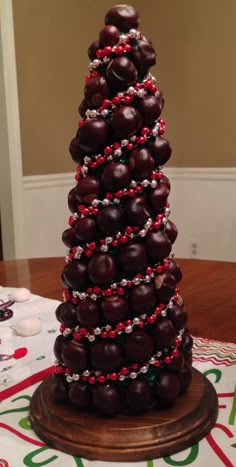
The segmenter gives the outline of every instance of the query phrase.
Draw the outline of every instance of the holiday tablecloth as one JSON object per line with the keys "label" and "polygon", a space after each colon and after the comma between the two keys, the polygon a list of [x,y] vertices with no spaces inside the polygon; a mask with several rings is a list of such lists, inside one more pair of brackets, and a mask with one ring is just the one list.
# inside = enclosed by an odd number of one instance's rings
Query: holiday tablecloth
{"label": "holiday tablecloth", "polygon": [[[23,303],[14,303],[8,307],[11,311],[9,319],[0,322],[0,467],[38,467],[43,466],[62,467],[107,467],[111,465],[117,467],[121,465],[125,467],[137,466],[141,467],[190,466],[196,467],[215,466],[236,467],[236,344],[225,343],[194,337],[194,367],[204,373],[214,385],[218,395],[219,403],[219,414],[217,422],[209,434],[200,442],[188,449],[172,456],[160,459],[137,463],[116,463],[95,461],[90,461],[67,455],[46,446],[35,434],[31,428],[28,416],[28,410],[31,397],[36,387],[45,376],[51,372],[54,358],[52,349],[58,329],[58,323],[55,318],[55,310],[59,302],[34,295],[31,295],[30,299]],[[26,317],[40,318],[42,327],[41,332],[35,336],[21,337],[14,332],[14,327],[19,320]],[[0,304],[8,301],[8,292],[13,289],[0,288]]]}

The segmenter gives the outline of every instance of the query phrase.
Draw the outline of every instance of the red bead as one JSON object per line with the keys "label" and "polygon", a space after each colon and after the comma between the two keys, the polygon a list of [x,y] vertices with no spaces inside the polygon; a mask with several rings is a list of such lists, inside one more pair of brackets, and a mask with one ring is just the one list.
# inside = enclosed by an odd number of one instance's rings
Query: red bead
{"label": "red bead", "polygon": [[171,354],[173,357],[177,357],[179,354],[179,353],[178,349],[174,349]]}
{"label": "red bead", "polygon": [[171,357],[168,356],[164,358],[164,362],[167,364],[170,364],[171,362]]}
{"label": "red bead", "polygon": [[81,336],[78,332],[74,332],[73,334],[73,338],[76,340],[80,340],[81,338]]}
{"label": "red bead", "polygon": [[71,369],[70,368],[66,368],[65,371],[66,374],[69,375],[71,374]]}
{"label": "red bead", "polygon": [[129,189],[127,194],[129,195],[127,196],[133,197],[135,194],[135,190],[131,188]]}
{"label": "red bead", "polygon": [[160,222],[158,221],[157,221],[153,223],[153,226],[155,230],[159,230],[160,226]]}
{"label": "red bead", "polygon": [[121,373],[122,375],[126,375],[130,372],[129,371],[127,367],[122,367],[121,369]]}
{"label": "red bead", "polygon": [[105,158],[103,156],[99,156],[97,159],[97,164],[101,165],[102,164],[105,162]]}
{"label": "red bead", "polygon": [[80,379],[85,382],[87,381],[87,377],[84,375],[82,375]]}
{"label": "red bead", "polygon": [[161,119],[159,121],[160,125],[165,125],[165,120]]}
{"label": "red bead", "polygon": [[153,272],[152,268],[151,267],[147,267],[145,273],[149,275]]}
{"label": "red bead", "polygon": [[139,136],[141,137],[137,138],[137,143],[141,145],[144,145],[146,141],[145,137],[143,136]]}
{"label": "red bead", "polygon": [[107,338],[107,334],[108,335],[106,331],[102,331],[101,334],[102,339],[103,338]]}
{"label": "red bead", "polygon": [[163,127],[159,127],[158,133],[160,134],[158,135],[162,135],[166,132],[165,131]]}
{"label": "red bead", "polygon": [[132,282],[130,281],[127,282],[127,287],[130,288],[132,287]]}
{"label": "red bead", "polygon": [[94,242],[92,242],[88,244],[89,249],[94,250],[96,247],[96,243]]}
{"label": "red bead", "polygon": [[86,256],[87,257],[91,257],[93,253],[92,252],[91,250],[87,249],[86,250],[85,248],[84,253]]}
{"label": "red bead", "polygon": [[153,324],[155,321],[155,317],[151,315],[151,317],[150,315],[147,319],[148,323]]}
{"label": "red bead", "polygon": [[77,182],[80,178],[80,175],[77,173],[76,172],[75,179]]}
{"label": "red bead", "polygon": [[123,244],[128,242],[128,237],[124,235],[119,239],[119,243]]}
{"label": "red bead", "polygon": [[84,208],[83,212],[84,216],[87,216],[89,213],[89,209],[88,208]]}
{"label": "red bead", "polygon": [[135,190],[137,194],[138,193],[141,193],[142,191],[142,187],[141,186],[137,186]]}
{"label": "red bead", "polygon": [[123,190],[120,190],[115,193],[115,197],[120,198],[123,196]]}
{"label": "red bead", "polygon": [[122,55],[123,51],[123,47],[118,45],[118,46],[115,47],[115,53],[118,55]]}
{"label": "red bead", "polygon": [[116,142],[113,144],[113,148],[115,149],[119,149],[120,147],[120,143]]}
{"label": "red bead", "polygon": [[132,324],[132,321],[130,320],[128,320],[124,323],[126,323],[126,326],[128,326]]}
{"label": "red bead", "polygon": [[141,83],[136,83],[135,85],[135,89],[138,90],[140,90],[142,86]]}
{"label": "red bead", "polygon": [[93,209],[92,207],[91,213],[96,216],[98,213],[98,209],[94,207]]}
{"label": "red bead", "polygon": [[144,84],[144,88],[146,89],[150,89],[148,88],[152,87],[152,81],[151,80],[147,80]]}
{"label": "red bead", "polygon": [[123,330],[125,326],[124,325],[121,321],[120,323],[118,323],[116,324],[116,328],[119,330]]}
{"label": "red bead", "polygon": [[108,146],[104,148],[104,154],[106,155],[110,155],[112,152],[112,148]]}
{"label": "red bead", "polygon": [[96,57],[100,59],[103,58],[104,55],[103,50],[99,49],[96,51]]}
{"label": "red bead", "polygon": [[115,247],[117,247],[118,243],[118,240],[113,240],[112,242],[112,246]]}
{"label": "red bead", "polygon": [[127,146],[128,151],[129,150],[133,150],[133,144],[131,143],[130,142]]}
{"label": "red bead", "polygon": [[82,120],[79,120],[78,125],[78,127],[80,127],[84,124],[84,120],[80,119]]}
{"label": "red bead", "polygon": [[177,337],[174,342],[174,345],[177,347],[181,346],[179,345],[181,344],[179,339]]}
{"label": "red bead", "polygon": [[163,178],[163,173],[161,172],[160,171],[157,175],[157,179],[160,180]]}
{"label": "red bead", "polygon": [[118,287],[116,290],[117,295],[121,296],[124,295],[124,289],[122,287]]}
{"label": "red bead", "polygon": [[91,75],[86,75],[85,78],[85,82],[87,82],[91,79]]}
{"label": "red bead", "polygon": [[157,90],[157,88],[155,84],[153,84],[151,88],[151,90],[154,94]]}
{"label": "red bead", "polygon": [[103,105],[102,103],[103,107],[105,107],[105,108],[110,106],[111,102],[109,99],[104,99],[103,101]]}
{"label": "red bead", "polygon": [[133,231],[133,230],[131,226],[127,226],[125,230],[125,231],[129,236]]}
{"label": "red bead", "polygon": [[87,329],[82,327],[82,329],[81,327],[79,331],[81,335],[82,336],[83,336],[87,334],[88,332],[88,330]]}
{"label": "red bead", "polygon": [[163,272],[163,266],[160,265],[156,267],[156,271],[159,275],[160,274]]}
{"label": "red bead", "polygon": [[113,199],[113,195],[110,193],[106,193],[105,197],[109,200],[112,200]]}
{"label": "red bead", "polygon": [[127,54],[128,53],[131,51],[131,45],[129,44],[125,44],[124,46],[124,50]]}
{"label": "red bead", "polygon": [[138,364],[137,363],[133,363],[132,365],[132,369],[137,370],[138,368]]}
{"label": "red bead", "polygon": [[96,162],[92,162],[90,166],[92,170],[93,169],[96,169],[97,167],[97,163]]}
{"label": "red bead", "polygon": [[104,291],[104,295],[108,297],[112,295],[112,293],[113,293],[111,288],[109,288]]}
{"label": "red bead", "polygon": [[74,222],[73,216],[70,216],[69,219],[69,225],[72,226],[73,226]]}
{"label": "red bead", "polygon": [[112,103],[115,105],[119,105],[121,100],[119,96],[115,96],[114,98],[113,96]]}
{"label": "red bead", "polygon": [[116,336],[116,331],[112,330],[110,332],[109,330],[108,336],[111,338],[115,338]]}
{"label": "red bead", "polygon": [[103,51],[105,56],[109,56],[110,55],[112,51],[112,47],[111,46],[107,46],[105,47],[104,47]]}
{"label": "red bead", "polygon": [[160,307],[156,307],[154,311],[156,315],[158,315],[162,312],[161,311]]}
{"label": "red bead", "polygon": [[93,288],[93,292],[96,294],[99,294],[101,292],[101,288],[96,286]]}
{"label": "red bead", "polygon": [[148,134],[149,132],[149,128],[147,127],[143,127],[141,131],[141,134],[144,136]]}
{"label": "red bead", "polygon": [[156,217],[156,219],[161,221],[163,218],[163,214],[158,214]]}
{"label": "red bead", "polygon": [[159,367],[160,365],[160,363],[157,359],[154,364],[155,367]]}
{"label": "red bead", "polygon": [[88,381],[90,384],[94,384],[95,382],[96,381],[94,376],[89,376]]}
{"label": "red bead", "polygon": [[132,100],[132,97],[130,96],[125,96],[124,99],[124,103],[127,105],[129,105]]}
{"label": "red bead", "polygon": [[145,324],[143,321],[140,321],[138,325],[139,328],[143,328]]}
{"label": "red bead", "polygon": [[117,380],[118,376],[118,374],[114,372],[115,373],[111,373],[109,376],[110,380],[115,381]]}
{"label": "red bead", "polygon": [[104,383],[106,379],[103,375],[100,375],[100,377],[99,375],[97,379],[99,383]]}

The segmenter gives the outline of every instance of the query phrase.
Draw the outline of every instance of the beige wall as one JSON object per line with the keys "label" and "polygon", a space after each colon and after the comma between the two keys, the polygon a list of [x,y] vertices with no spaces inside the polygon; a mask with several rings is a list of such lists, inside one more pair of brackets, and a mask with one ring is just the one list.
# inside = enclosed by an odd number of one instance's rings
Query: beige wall
{"label": "beige wall", "polygon": [[[236,166],[235,147],[234,141],[236,116],[236,32],[235,24],[236,10],[236,0],[177,0],[151,0],[145,1],[138,0],[131,2],[139,9],[141,16],[141,30],[153,40],[159,58],[158,65],[153,71],[166,97],[165,116],[167,123],[167,136],[171,141],[174,151],[170,165],[176,166],[203,167]],[[83,96],[84,78],[88,66],[87,47],[96,38],[103,24],[104,14],[115,1],[73,0],[13,0],[21,130],[24,175],[30,175],[69,172],[75,168],[68,153],[68,144],[76,132],[78,117],[77,108]]]}

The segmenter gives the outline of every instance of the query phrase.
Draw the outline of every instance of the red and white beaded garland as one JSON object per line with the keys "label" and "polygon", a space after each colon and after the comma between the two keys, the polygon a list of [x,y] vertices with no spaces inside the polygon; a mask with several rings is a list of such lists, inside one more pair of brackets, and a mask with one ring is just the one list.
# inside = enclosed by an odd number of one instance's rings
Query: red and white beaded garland
{"label": "red and white beaded garland", "polygon": [[73,373],[71,369],[66,367],[62,365],[58,362],[55,363],[55,368],[54,370],[56,374],[64,373],[68,383],[75,381],[80,381],[87,382],[90,384],[100,383],[104,383],[107,381],[118,381],[122,382],[127,379],[136,379],[140,375],[147,374],[152,367],[157,368],[163,365],[167,365],[171,364],[172,360],[178,355],[179,351],[178,349],[181,344],[182,336],[185,330],[181,330],[176,338],[174,345],[170,349],[166,349],[154,353],[147,362],[141,364],[135,363],[127,367],[123,367],[117,372],[112,372],[104,375],[101,371],[86,370],[81,373]]}

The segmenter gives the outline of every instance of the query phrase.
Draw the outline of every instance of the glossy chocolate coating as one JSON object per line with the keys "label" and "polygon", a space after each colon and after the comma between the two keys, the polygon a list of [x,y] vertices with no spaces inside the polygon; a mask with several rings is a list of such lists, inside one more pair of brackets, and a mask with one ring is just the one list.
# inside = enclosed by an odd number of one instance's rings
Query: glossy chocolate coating
{"label": "glossy chocolate coating", "polygon": [[149,178],[154,168],[154,160],[151,155],[147,148],[142,147],[144,148],[137,148],[132,151],[130,155],[129,162],[130,168],[132,172],[132,178],[137,181],[141,181]]}
{"label": "glossy chocolate coating", "polygon": [[142,271],[147,265],[147,258],[145,249],[142,244],[134,242],[128,242],[127,244],[123,245],[119,249],[118,256],[118,260],[121,268],[124,272],[129,273],[136,273]]}
{"label": "glossy chocolate coating", "polygon": [[100,312],[99,307],[97,303],[91,300],[83,300],[77,305],[76,310],[76,316],[78,321],[81,326],[86,327],[94,327],[98,324],[100,317]]}
{"label": "glossy chocolate coating", "polygon": [[110,207],[106,207],[99,211],[99,213],[97,217],[97,223],[101,231],[107,235],[113,235],[119,231],[121,226],[122,220],[122,212],[118,207],[112,206],[108,206]]}
{"label": "glossy chocolate coating", "polygon": [[155,189],[150,193],[149,198],[150,203],[153,209],[156,211],[163,209],[165,207],[169,194],[169,189],[167,185],[163,183],[159,183]]}
{"label": "glossy chocolate coating", "polygon": [[[155,279],[156,295],[158,299],[159,303],[167,303],[173,297],[176,285],[176,281],[174,277],[170,272],[166,272],[160,276],[159,276]],[[158,282],[159,277],[161,278],[161,286],[159,286],[159,280]]]}
{"label": "glossy chocolate coating", "polygon": [[193,343],[193,339],[189,332],[186,330],[182,336],[182,340],[180,349],[184,354],[189,353],[192,349]]}
{"label": "glossy chocolate coating", "polygon": [[101,190],[100,181],[98,177],[88,175],[88,176],[85,177],[80,179],[75,188],[75,192],[74,194],[77,205],[81,203],[90,204],[91,204],[94,199],[99,198],[100,192]]}
{"label": "glossy chocolate coating", "polygon": [[132,60],[136,66],[139,74],[142,78],[146,75],[148,71],[151,66],[155,65],[156,61],[156,56],[155,51],[152,45],[151,41],[150,41],[146,39],[141,39],[132,47],[131,56]]}
{"label": "glossy chocolate coating", "polygon": [[76,309],[75,305],[71,302],[69,301],[65,301],[60,304],[57,308],[55,313],[56,315],[57,320],[61,323],[63,323],[66,327],[71,328],[75,327],[78,324],[76,316]]}
{"label": "glossy chocolate coating", "polygon": [[90,60],[94,60],[96,57],[96,53],[99,48],[100,48],[99,41],[100,40],[96,40],[92,42],[88,49],[88,58],[89,56]]}
{"label": "glossy chocolate coating", "polygon": [[108,123],[103,119],[95,118],[86,121],[79,129],[78,135],[77,137],[78,143],[80,147],[85,153],[90,154],[99,154],[104,147],[109,137],[110,128]]}
{"label": "glossy chocolate coating", "polygon": [[150,210],[143,196],[139,196],[132,198],[127,201],[124,206],[124,211],[127,219],[127,223],[130,225],[138,225],[142,226],[147,220],[150,216]]}
{"label": "glossy chocolate coating", "polygon": [[74,228],[75,234],[79,241],[84,242],[91,242],[95,240],[97,235],[96,223],[94,219],[90,217],[83,217],[85,218],[78,219],[75,224]]}
{"label": "glossy chocolate coating", "polygon": [[152,333],[153,339],[154,339],[155,347],[157,350],[161,350],[172,345],[173,345],[174,341],[176,337],[176,331],[171,321],[167,318],[162,318],[158,320],[154,326]]}
{"label": "glossy chocolate coating", "polygon": [[128,184],[130,173],[129,167],[125,164],[118,162],[110,162],[104,169],[101,177],[101,181],[103,186],[106,191],[111,192],[115,192],[123,188]]}
{"label": "glossy chocolate coating", "polygon": [[62,235],[62,240],[64,244],[67,248],[72,248],[78,245],[78,240],[75,235],[75,232],[73,228],[69,228],[65,230]]}
{"label": "glossy chocolate coating", "polygon": [[103,253],[100,253],[93,255],[89,262],[88,269],[89,276],[92,281],[95,285],[102,286],[107,284],[113,281],[115,277],[116,273],[116,266],[115,262],[113,258],[110,254]]}
{"label": "glossy chocolate coating", "polygon": [[117,296],[118,295],[113,295],[110,297],[104,298],[101,302],[101,310],[103,315],[105,319],[112,323],[122,321],[126,319],[128,315],[129,308],[128,306],[128,302],[126,298]]}
{"label": "glossy chocolate coating", "polygon": [[148,148],[151,154],[155,160],[156,165],[158,166],[162,166],[169,160],[171,156],[172,150],[168,141],[164,138],[160,136],[156,136],[156,138],[149,143]]}
{"label": "glossy chocolate coating", "polygon": [[119,41],[120,35],[119,29],[115,26],[111,24],[107,24],[109,25],[104,26],[100,32],[99,37],[99,42],[101,47],[110,46],[112,47],[114,45]]}
{"label": "glossy chocolate coating", "polygon": [[82,291],[88,286],[89,280],[87,269],[87,265],[84,261],[80,260],[73,260],[73,261],[67,264],[64,268],[62,272],[62,277],[68,287],[70,287],[75,290]]}
{"label": "glossy chocolate coating", "polygon": [[119,402],[119,392],[117,387],[113,384],[96,384],[92,389],[92,395],[93,403],[95,408],[102,416],[111,417],[115,415],[118,412],[120,403]]}
{"label": "glossy chocolate coating", "polygon": [[91,405],[91,394],[90,390],[89,385],[83,382],[72,382],[69,386],[68,398],[73,405],[79,409],[82,410],[89,408]]}
{"label": "glossy chocolate coating", "polygon": [[146,238],[146,244],[149,256],[155,261],[160,261],[168,257],[171,251],[171,243],[166,234],[160,231],[154,232],[156,231],[153,231],[149,232]]}
{"label": "glossy chocolate coating", "polygon": [[97,77],[92,77],[86,84],[85,86],[84,93],[86,101],[90,107],[96,108],[102,105],[104,99],[108,99],[110,96],[110,91],[108,87],[107,83],[104,77],[102,76],[95,76]]}
{"label": "glossy chocolate coating", "polygon": [[51,378],[51,393],[53,398],[55,402],[59,403],[63,403],[67,401],[67,390],[65,382],[64,375],[52,373],[50,377]]}
{"label": "glossy chocolate coating", "polygon": [[180,394],[180,383],[177,375],[173,372],[166,370],[160,371],[160,373],[156,382],[155,389],[158,404],[162,407],[167,407],[172,405]]}
{"label": "glossy chocolate coating", "polygon": [[141,99],[138,104],[138,108],[141,113],[143,120],[143,125],[146,126],[152,127],[160,116],[162,111],[163,105],[162,99],[161,98],[159,99],[153,95],[152,94],[148,94]]}
{"label": "glossy chocolate coating", "polygon": [[180,282],[182,278],[182,274],[181,270],[179,266],[174,259],[170,259],[169,262],[169,272],[175,277],[176,283]]}
{"label": "glossy chocolate coating", "polygon": [[184,308],[175,303],[171,309],[170,316],[169,314],[172,323],[174,326],[176,330],[180,330],[184,328],[186,326],[187,320],[187,313]]}
{"label": "glossy chocolate coating", "polygon": [[64,346],[67,342],[67,339],[61,334],[57,336],[54,343],[54,349],[53,347],[54,353],[54,354],[56,358],[60,363],[62,359],[62,351]]}
{"label": "glossy chocolate coating", "polygon": [[68,196],[68,206],[71,212],[73,213],[77,212],[78,205],[81,201],[80,202],[77,198],[76,191],[76,187],[74,187],[69,191]]}
{"label": "glossy chocolate coating", "polygon": [[88,362],[86,349],[85,348],[83,344],[73,339],[63,346],[62,355],[62,359],[64,364],[71,369],[75,371],[82,371],[86,370]]}
{"label": "glossy chocolate coating", "polygon": [[74,162],[75,162],[78,164],[82,163],[84,154],[84,152],[80,146],[76,137],[74,137],[71,141],[69,147],[69,151]]}
{"label": "glossy chocolate coating", "polygon": [[126,32],[133,28],[136,29],[138,28],[140,20],[139,15],[137,11],[133,6],[124,4],[118,4],[120,5],[113,6],[107,13],[105,17],[105,24],[111,24],[116,26],[120,31],[125,32]]}
{"label": "glossy chocolate coating", "polygon": [[121,364],[122,356],[122,351],[120,345],[114,340],[108,339],[104,339],[106,340],[101,340],[95,343],[90,352],[90,358],[93,369],[99,371],[106,373],[116,371],[120,368]]}
{"label": "glossy chocolate coating", "polygon": [[140,285],[133,287],[130,292],[129,297],[129,302],[133,313],[139,315],[147,312],[151,312],[156,304],[156,300],[154,288],[152,286],[144,284],[140,284]]}
{"label": "glossy chocolate coating", "polygon": [[186,363],[185,363],[183,368],[180,373],[179,377],[180,385],[180,389],[181,393],[184,393],[190,384],[192,380],[192,371],[190,366]]}
{"label": "glossy chocolate coating", "polygon": [[128,57],[124,56],[120,56],[115,58],[111,60],[107,67],[106,72],[106,78],[110,86],[114,92],[123,91],[136,82],[138,74],[137,69],[132,61]]}
{"label": "glossy chocolate coating", "polygon": [[167,235],[172,244],[174,243],[177,237],[178,233],[178,231],[176,225],[170,220],[168,220],[168,222],[166,224],[165,232]]}
{"label": "glossy chocolate coating", "polygon": [[151,401],[152,397],[152,392],[150,387],[147,382],[143,379],[138,379],[134,380],[129,383],[126,390],[126,398],[129,409],[136,413],[142,412],[146,410],[148,407]]}
{"label": "glossy chocolate coating", "polygon": [[149,358],[152,353],[154,349],[154,345],[151,337],[146,331],[139,329],[141,330],[135,330],[130,334],[125,336],[125,340],[124,347],[127,358],[132,362],[140,362],[144,361]]}
{"label": "glossy chocolate coating", "polygon": [[142,117],[140,112],[135,108],[131,106],[125,105],[116,108],[113,113],[111,119],[111,126],[114,137],[117,139],[129,138],[137,133],[137,132],[142,126]]}

